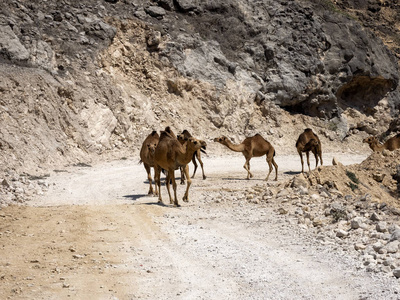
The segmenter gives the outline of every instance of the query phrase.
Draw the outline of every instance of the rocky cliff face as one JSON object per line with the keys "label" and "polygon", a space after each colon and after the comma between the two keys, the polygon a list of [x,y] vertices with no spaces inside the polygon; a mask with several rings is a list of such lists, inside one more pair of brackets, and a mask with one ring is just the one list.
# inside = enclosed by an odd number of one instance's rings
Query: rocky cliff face
{"label": "rocky cliff face", "polygon": [[202,138],[211,138],[222,133],[238,139],[259,132],[269,139],[279,151],[285,152],[305,126],[314,126],[325,141],[334,140],[359,146],[363,135],[385,132],[399,108],[397,58],[373,32],[327,1],[198,1],[192,0],[120,1],[85,0],[41,1],[7,0],[0,12],[0,132],[1,170],[13,169],[44,173],[47,167],[69,163],[88,162],[99,157],[131,155],[139,149],[141,142],[150,131],[171,125],[177,130],[188,129]]}

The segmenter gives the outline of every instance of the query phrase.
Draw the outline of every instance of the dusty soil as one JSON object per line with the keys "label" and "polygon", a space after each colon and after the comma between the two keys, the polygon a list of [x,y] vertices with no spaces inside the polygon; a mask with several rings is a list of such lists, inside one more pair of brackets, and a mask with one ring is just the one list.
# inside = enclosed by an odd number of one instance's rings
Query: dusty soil
{"label": "dusty soil", "polygon": [[[29,206],[11,206],[0,210],[0,299],[252,299],[398,299],[398,280],[358,270],[354,258],[336,252],[336,246],[317,244],[316,239],[289,217],[276,212],[277,207],[273,201],[254,203],[247,201],[245,196],[252,188],[274,187],[301,171],[299,158],[294,155],[276,157],[279,168],[279,182],[264,182],[267,166],[264,158],[254,158],[251,162],[254,179],[245,181],[244,158],[240,155],[204,157],[207,179],[202,181],[200,169],[192,183],[189,203],[181,202],[181,208],[158,205],[156,198],[147,196],[148,186],[144,169],[136,160],[119,160],[89,167],[67,167],[52,173],[49,178],[50,188],[46,194],[29,202]],[[362,162],[367,155],[324,154],[325,165],[330,165],[333,155],[345,165]],[[179,201],[184,193],[183,186],[178,186]],[[168,202],[165,186],[161,186],[164,200]],[[237,196],[226,198],[226,192]]]}

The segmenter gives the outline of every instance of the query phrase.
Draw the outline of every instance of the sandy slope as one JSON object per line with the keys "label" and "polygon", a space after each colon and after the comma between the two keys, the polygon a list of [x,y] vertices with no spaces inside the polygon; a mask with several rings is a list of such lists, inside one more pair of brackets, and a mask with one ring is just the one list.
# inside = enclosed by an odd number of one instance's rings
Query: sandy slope
{"label": "sandy slope", "polygon": [[[181,208],[157,205],[157,199],[146,195],[148,188],[144,168],[135,161],[127,160],[115,161],[91,167],[70,167],[49,177],[50,188],[47,194],[31,202],[29,207],[11,207],[0,211],[0,298],[27,299],[255,299],[397,299],[397,280],[371,276],[363,271],[357,271],[355,262],[334,252],[334,246],[316,244],[313,237],[287,217],[276,214],[273,202],[254,204],[244,200],[243,193],[255,185],[265,187],[275,182],[265,183],[266,165],[264,157],[251,160],[255,178],[249,181],[245,179],[242,155],[229,156],[204,158],[208,180],[202,180],[199,171],[192,185],[189,203],[183,203]],[[280,181],[288,178],[301,169],[298,156],[277,157]],[[345,164],[361,161],[365,157],[361,155],[334,154]],[[237,196],[225,200],[223,190]],[[330,164],[333,155],[325,154],[325,164]],[[184,188],[178,185],[178,197],[182,197]],[[163,199],[167,202],[166,188],[162,185]]]}

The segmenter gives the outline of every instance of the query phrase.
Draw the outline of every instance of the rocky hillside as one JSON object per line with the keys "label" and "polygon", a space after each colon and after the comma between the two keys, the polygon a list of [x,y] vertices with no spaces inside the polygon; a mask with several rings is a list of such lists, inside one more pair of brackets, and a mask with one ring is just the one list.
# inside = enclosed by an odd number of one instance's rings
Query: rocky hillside
{"label": "rocky hillside", "polygon": [[[49,1],[5,0],[0,13],[0,172],[22,172],[43,175],[48,169],[67,164],[86,163],[101,159],[136,155],[142,141],[149,132],[170,125],[178,131],[186,128],[199,137],[210,139],[222,133],[239,140],[258,131],[274,144],[279,153],[295,152],[294,141],[305,126],[312,127],[320,134],[326,150],[369,150],[360,140],[370,134],[382,134],[381,138],[397,130],[395,117],[399,109],[398,68],[398,29],[387,32],[391,25],[384,20],[375,26],[362,26],[377,18],[368,16],[382,12],[394,23],[399,9],[396,4],[366,1],[304,1],[272,0],[264,1],[228,0],[207,1],[185,0],[115,0]],[[359,2],[368,3],[357,7]],[[378,12],[370,7],[379,7]]]}

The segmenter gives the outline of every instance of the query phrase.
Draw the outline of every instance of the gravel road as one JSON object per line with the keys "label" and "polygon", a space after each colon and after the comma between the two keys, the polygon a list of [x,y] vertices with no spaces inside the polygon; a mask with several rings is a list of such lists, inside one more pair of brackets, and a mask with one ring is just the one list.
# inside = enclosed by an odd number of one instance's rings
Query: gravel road
{"label": "gravel road", "polygon": [[[344,256],[335,251],[335,245],[319,245],[313,236],[288,216],[277,214],[273,201],[258,203],[246,201],[246,195],[254,186],[261,188],[277,185],[274,181],[264,182],[267,166],[264,158],[253,158],[250,163],[255,177],[251,180],[245,180],[244,159],[241,155],[204,157],[207,179],[202,181],[200,169],[193,180],[188,203],[181,202],[185,187],[178,185],[178,195],[182,208],[158,205],[156,198],[147,196],[148,186],[144,167],[133,160],[121,160],[88,167],[69,167],[51,174],[48,180],[50,187],[46,194],[30,202],[30,207],[3,209],[1,217],[10,224],[0,237],[3,246],[0,250],[0,277],[3,283],[0,289],[0,298],[27,299],[83,299],[88,296],[97,299],[393,299],[398,299],[398,281],[359,270],[353,258]],[[302,169],[297,155],[276,157],[279,168],[279,182],[288,179]],[[324,154],[324,163],[329,166],[333,156],[344,164],[357,163],[365,159],[364,155]],[[161,186],[164,200],[168,200],[165,186]]]}

